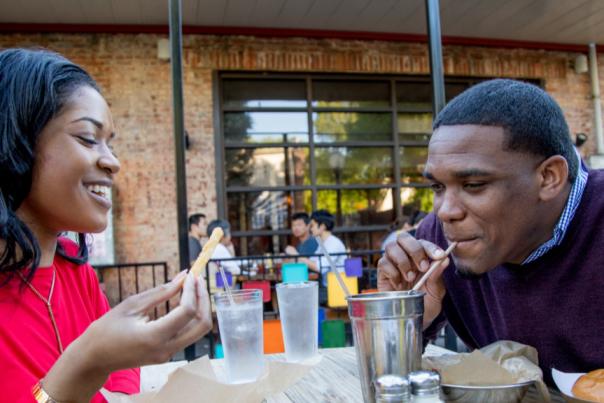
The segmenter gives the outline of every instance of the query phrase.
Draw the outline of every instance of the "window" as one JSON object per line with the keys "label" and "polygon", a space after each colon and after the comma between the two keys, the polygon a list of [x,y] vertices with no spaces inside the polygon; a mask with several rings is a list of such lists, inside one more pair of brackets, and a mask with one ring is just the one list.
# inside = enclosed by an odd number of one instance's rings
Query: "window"
{"label": "window", "polygon": [[[296,212],[326,208],[336,216],[336,232],[350,249],[379,249],[382,240],[395,220],[403,220],[418,210],[431,211],[432,196],[422,177],[432,125],[430,77],[359,76],[224,73],[218,76],[220,98],[218,144],[223,156],[222,164],[217,165],[217,179],[223,186],[224,191],[218,194],[219,214],[227,217],[233,228],[233,238],[240,255],[252,255],[281,252],[292,240],[289,235],[290,216]],[[447,99],[455,96],[478,80],[451,78],[446,83]]]}

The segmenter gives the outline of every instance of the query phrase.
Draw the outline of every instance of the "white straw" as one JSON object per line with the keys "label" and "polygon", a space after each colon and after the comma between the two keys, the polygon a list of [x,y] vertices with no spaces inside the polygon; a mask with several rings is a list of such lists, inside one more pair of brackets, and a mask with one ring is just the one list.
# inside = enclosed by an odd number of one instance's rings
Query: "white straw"
{"label": "white straw", "polygon": [[316,237],[318,243],[321,250],[323,254],[327,260],[332,272],[334,272],[338,282],[344,293],[346,297],[350,297],[351,295],[347,287],[342,278],[340,273],[337,269],[330,255],[326,249],[320,237]]}
{"label": "white straw", "polygon": [[231,306],[235,305],[234,299],[233,299],[230,287],[227,280],[226,274],[222,265],[218,264],[219,268],[219,270],[223,283],[224,288],[227,295],[227,297]]}
{"label": "white straw", "polygon": [[439,259],[434,261],[428,270],[423,276],[415,285],[411,290],[415,291],[419,290],[429,278],[436,269],[444,259],[448,257],[448,256],[457,245],[457,242],[452,242],[449,246],[445,252],[444,256]]}

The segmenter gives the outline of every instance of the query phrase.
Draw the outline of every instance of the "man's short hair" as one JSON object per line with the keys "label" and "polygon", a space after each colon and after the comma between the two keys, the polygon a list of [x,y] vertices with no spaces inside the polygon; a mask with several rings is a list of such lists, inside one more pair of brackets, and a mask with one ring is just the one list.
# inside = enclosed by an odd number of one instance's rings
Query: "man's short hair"
{"label": "man's short hair", "polygon": [[219,219],[215,219],[210,222],[207,227],[207,235],[210,236],[214,229],[219,227],[222,228],[223,232],[224,232],[224,236],[226,236],[230,235],[230,224],[225,220]]}
{"label": "man's short hair", "polygon": [[507,142],[504,146],[504,150],[525,152],[546,158],[556,155],[561,155],[566,159],[569,169],[569,181],[574,184],[578,169],[578,158],[575,152],[567,123],[560,107],[551,96],[535,85],[509,79],[495,79],[478,84],[465,91],[448,103],[435,119],[433,126],[434,131],[441,126],[468,125],[499,126],[503,128],[507,136]]}
{"label": "man's short hair", "polygon": [[299,220],[303,220],[305,224],[309,225],[307,224],[310,222],[310,218],[308,214],[305,212],[297,212],[292,215],[292,221]]}
{"label": "man's short hair", "polygon": [[188,227],[190,231],[192,229],[190,228],[194,225],[199,225],[199,223],[201,220],[206,218],[206,215],[202,213],[195,213],[197,214],[192,214],[188,219]]}
{"label": "man's short hair", "polygon": [[333,215],[326,210],[316,210],[311,214],[310,219],[315,221],[319,225],[323,224],[329,232],[332,230],[335,224],[335,219]]}

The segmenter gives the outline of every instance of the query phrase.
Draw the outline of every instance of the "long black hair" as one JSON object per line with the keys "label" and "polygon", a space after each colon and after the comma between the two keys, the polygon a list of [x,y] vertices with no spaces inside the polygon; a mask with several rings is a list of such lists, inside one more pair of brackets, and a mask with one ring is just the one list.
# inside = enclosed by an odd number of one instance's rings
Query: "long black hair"
{"label": "long black hair", "polygon": [[[0,249],[0,273],[4,277],[0,285],[6,284],[17,271],[28,269],[26,275],[30,280],[40,262],[40,247],[33,233],[24,222],[17,217],[16,212],[29,193],[32,185],[32,175],[35,159],[36,143],[41,132],[48,122],[58,114],[75,91],[83,86],[89,86],[100,92],[96,83],[86,71],[58,54],[45,50],[8,49],[0,52]],[[80,264],[87,261],[88,253],[84,234],[79,234],[79,249],[76,256],[68,256],[60,245],[57,246],[57,253],[72,262]]]}

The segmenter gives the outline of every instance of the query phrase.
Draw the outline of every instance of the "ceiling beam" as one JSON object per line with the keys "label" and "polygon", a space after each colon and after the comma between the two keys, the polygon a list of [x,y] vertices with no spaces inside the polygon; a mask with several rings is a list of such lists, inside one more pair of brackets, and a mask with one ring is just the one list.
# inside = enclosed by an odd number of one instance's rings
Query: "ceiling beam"
{"label": "ceiling beam", "polygon": [[[427,35],[416,34],[358,31],[339,31],[327,30],[242,27],[206,26],[183,26],[183,34],[214,35],[238,35],[262,37],[298,37],[330,39],[368,40],[401,42],[428,43]],[[0,27],[0,33],[125,33],[138,34],[142,33],[163,34],[168,34],[168,25],[126,25],[104,24],[40,24],[2,23]],[[588,53],[588,44],[573,44],[485,38],[442,36],[442,45],[479,46],[485,47],[506,48],[542,49],[542,50]],[[604,53],[604,45],[597,45],[597,50]]]}

